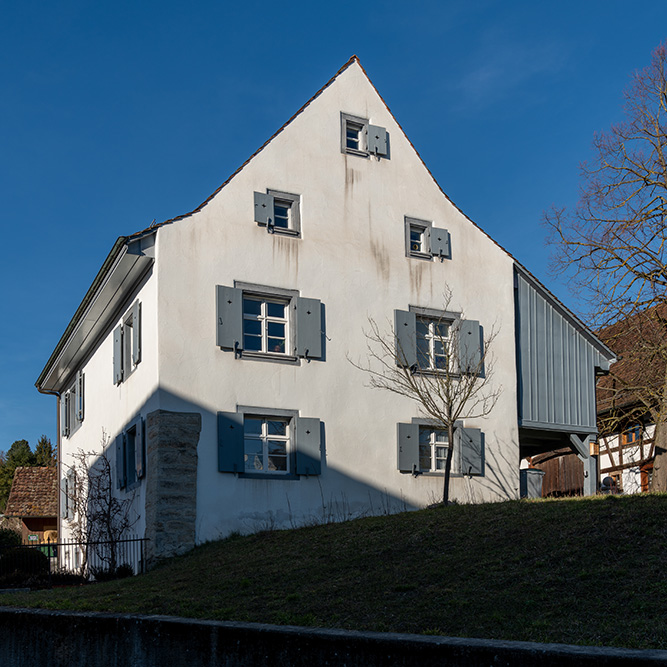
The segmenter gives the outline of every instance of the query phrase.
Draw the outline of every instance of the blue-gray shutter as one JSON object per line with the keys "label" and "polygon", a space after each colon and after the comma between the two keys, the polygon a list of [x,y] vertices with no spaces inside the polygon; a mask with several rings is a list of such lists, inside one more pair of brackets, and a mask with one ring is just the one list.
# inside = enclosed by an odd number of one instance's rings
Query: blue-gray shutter
{"label": "blue-gray shutter", "polygon": [[369,125],[367,138],[368,148],[368,152],[373,155],[386,156],[388,152],[387,132],[385,128],[373,125]]}
{"label": "blue-gray shutter", "polygon": [[432,255],[436,257],[446,258],[450,257],[450,237],[449,232],[445,229],[431,228],[430,235],[430,250]]}
{"label": "blue-gray shutter", "polygon": [[221,472],[233,472],[242,473],[244,470],[244,422],[242,413],[234,412],[218,412],[218,470]]}
{"label": "blue-gray shutter", "polygon": [[74,519],[75,512],[74,511],[74,502],[76,493],[74,475],[71,470],[67,473],[66,480],[66,494],[67,498],[66,513],[66,518],[70,520]]}
{"label": "blue-gray shutter", "polygon": [[265,193],[254,192],[254,218],[257,223],[267,225],[274,222],[274,196]]}
{"label": "blue-gray shutter", "polygon": [[321,474],[321,453],[320,420],[316,418],[296,418],[296,474],[311,475],[317,475]]}
{"label": "blue-gray shutter", "polygon": [[132,331],[133,335],[132,342],[132,360],[134,365],[137,365],[141,359],[141,305],[138,301],[133,304]]}
{"label": "blue-gray shutter", "polygon": [[322,355],[322,333],[321,310],[321,302],[316,299],[298,297],[295,299],[296,321],[296,342],[295,351],[297,356],[311,358],[320,358]]}
{"label": "blue-gray shutter", "polygon": [[407,311],[395,310],[394,324],[396,364],[400,366],[409,367],[415,366],[417,362],[416,329],[416,317],[415,313]]}
{"label": "blue-gray shutter", "polygon": [[141,417],[139,417],[136,423],[135,446],[135,466],[136,478],[139,479],[143,478],[145,474],[145,434],[143,421]]}
{"label": "blue-gray shutter", "polygon": [[459,428],[457,431],[459,435],[460,443],[460,465],[461,473],[465,475],[484,475],[484,469],[483,435],[480,429],[474,428]]}
{"label": "blue-gray shutter", "polygon": [[122,325],[119,325],[113,332],[113,362],[114,384],[120,384],[123,379],[122,346],[122,338],[123,334],[122,329]]}
{"label": "blue-gray shutter", "polygon": [[459,371],[462,373],[481,373],[482,369],[481,367],[482,351],[481,329],[478,321],[472,320],[460,320],[458,328],[458,353]]}
{"label": "blue-gray shutter", "polygon": [[243,293],[241,289],[217,285],[216,290],[216,343],[219,347],[231,349],[243,349]]}
{"label": "blue-gray shutter", "polygon": [[123,432],[117,436],[115,441],[116,453],[116,464],[117,484],[117,488],[122,489],[126,487],[126,479],[125,458],[124,454],[125,446]]}
{"label": "blue-gray shutter", "polygon": [[419,428],[418,424],[410,423],[397,423],[397,459],[399,472],[415,472],[419,470]]}
{"label": "blue-gray shutter", "polygon": [[68,518],[68,508],[67,485],[67,478],[63,477],[61,480],[60,495],[60,516],[63,518]]}
{"label": "blue-gray shutter", "polygon": [[80,369],[77,373],[75,388],[75,406],[76,418],[78,422],[82,422],[84,418],[84,374]]}

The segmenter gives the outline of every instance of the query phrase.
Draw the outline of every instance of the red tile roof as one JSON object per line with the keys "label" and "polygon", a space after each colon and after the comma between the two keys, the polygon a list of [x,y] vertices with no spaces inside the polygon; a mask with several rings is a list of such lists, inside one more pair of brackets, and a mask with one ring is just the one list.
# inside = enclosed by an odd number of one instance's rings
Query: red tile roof
{"label": "red tile roof", "polygon": [[14,476],[10,493],[5,510],[5,516],[28,517],[56,517],[58,510],[57,504],[58,498],[57,468],[53,467],[17,467]]}

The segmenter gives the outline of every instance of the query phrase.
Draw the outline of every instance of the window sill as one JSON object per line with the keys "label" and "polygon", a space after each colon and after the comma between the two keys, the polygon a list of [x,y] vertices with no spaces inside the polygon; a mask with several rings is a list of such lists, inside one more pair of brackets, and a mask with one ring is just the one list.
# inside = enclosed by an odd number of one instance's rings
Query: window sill
{"label": "window sill", "polygon": [[432,254],[428,253],[415,252],[411,252],[406,256],[409,258],[431,261],[433,258]]}
{"label": "window sill", "polygon": [[343,151],[343,154],[355,155],[356,156],[367,158],[369,157],[369,153],[367,151],[349,148],[347,148]]}
{"label": "window sill", "polygon": [[264,223],[257,223],[259,227],[267,229],[268,233],[300,238],[301,235],[299,230],[287,228],[272,226],[270,228]]}
{"label": "window sill", "polygon": [[295,365],[299,363],[299,357],[280,353],[276,353],[251,351],[244,351],[241,351],[240,358],[243,359],[269,361]]}
{"label": "window sill", "polygon": [[262,473],[240,472],[237,477],[244,479],[273,480],[290,480],[294,481],[299,479],[299,475],[292,473]]}

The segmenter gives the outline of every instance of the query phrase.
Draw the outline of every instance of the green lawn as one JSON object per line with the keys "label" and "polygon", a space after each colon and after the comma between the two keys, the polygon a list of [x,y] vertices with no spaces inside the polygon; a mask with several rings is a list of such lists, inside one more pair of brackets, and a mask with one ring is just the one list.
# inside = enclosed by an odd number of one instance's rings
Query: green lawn
{"label": "green lawn", "polygon": [[266,532],[207,544],[182,557],[172,559],[146,575],[114,582],[54,590],[0,595],[0,605],[35,606],[60,609],[153,613],[201,618],[475,637],[667,649],[667,495],[648,495],[453,506],[286,531]]}

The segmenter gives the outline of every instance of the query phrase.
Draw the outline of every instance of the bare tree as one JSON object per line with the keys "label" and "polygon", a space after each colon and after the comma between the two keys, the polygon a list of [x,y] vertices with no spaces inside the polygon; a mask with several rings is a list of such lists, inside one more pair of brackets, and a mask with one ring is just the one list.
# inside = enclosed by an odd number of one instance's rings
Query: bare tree
{"label": "bare tree", "polygon": [[85,572],[90,555],[88,549],[90,544],[96,544],[95,553],[99,560],[106,564],[110,572],[115,572],[118,566],[118,543],[139,519],[132,506],[134,498],[132,494],[121,499],[114,494],[114,479],[112,466],[108,455],[109,437],[103,432],[100,451],[86,451],[79,449],[73,457],[74,461],[67,472],[67,509],[70,520],[70,529],[76,541],[82,544],[82,560],[80,568],[82,574]]}
{"label": "bare tree", "polygon": [[[480,342],[481,329],[471,330],[462,326],[465,322],[460,315],[454,322],[449,316],[417,318],[417,328],[422,328],[423,336],[415,330],[414,338],[407,341],[400,328],[406,323],[399,321],[387,324],[387,331],[382,331],[376,321],[369,317],[369,329],[366,333],[368,356],[364,362],[350,362],[368,374],[370,386],[409,398],[417,404],[420,412],[433,429],[445,431],[447,435],[447,453],[445,462],[442,503],[449,503],[451,469],[457,423],[461,420],[479,418],[489,414],[499,398],[502,387],[492,385],[493,361],[489,352],[497,333],[493,330]],[[444,312],[451,302],[451,293],[446,291]]]}
{"label": "bare tree", "polygon": [[[625,93],[625,121],[594,137],[592,162],[581,166],[581,191],[579,204],[572,212],[556,208],[544,215],[551,232],[551,242],[556,244],[554,267],[557,272],[570,272],[575,289],[589,302],[589,320],[599,327],[608,327],[616,322],[637,317],[640,313],[667,305],[667,42],[655,48],[649,67],[633,75],[631,83]],[[667,490],[667,369],[663,361],[658,388],[632,380],[632,387],[623,387],[628,380],[611,371],[621,389],[630,390],[643,400],[656,426],[656,455],[653,482],[653,489]],[[642,337],[637,342],[645,359],[653,357],[645,348],[653,348],[661,357],[654,336]]]}

